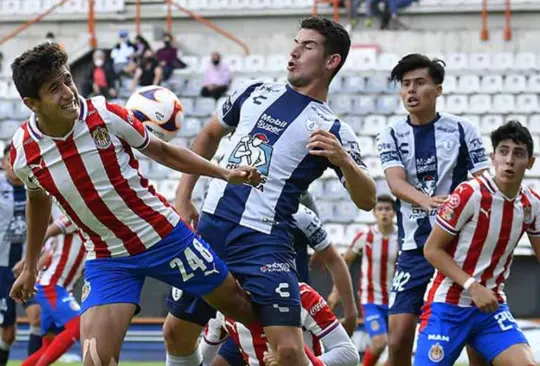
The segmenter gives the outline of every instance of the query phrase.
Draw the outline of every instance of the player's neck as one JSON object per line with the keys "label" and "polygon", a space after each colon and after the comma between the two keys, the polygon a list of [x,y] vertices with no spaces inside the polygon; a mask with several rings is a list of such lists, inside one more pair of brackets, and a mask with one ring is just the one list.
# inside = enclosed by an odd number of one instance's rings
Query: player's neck
{"label": "player's neck", "polygon": [[328,88],[322,85],[321,86],[322,81],[316,81],[311,84],[305,86],[297,87],[291,85],[292,89],[299,93],[321,102],[326,102],[328,97]]}
{"label": "player's neck", "polygon": [[36,114],[36,122],[39,129],[44,135],[52,137],[63,137],[67,135],[72,129],[75,122],[75,120],[70,121],[68,120],[62,120],[50,121],[45,118],[41,116]]}
{"label": "player's neck", "polygon": [[386,225],[378,224],[378,228],[380,233],[385,237],[391,235],[394,231],[394,225],[392,224]]}
{"label": "player's neck", "polygon": [[521,180],[517,183],[508,183],[500,182],[500,181],[495,175],[494,180],[494,181],[498,188],[504,195],[506,197],[512,199],[517,195],[520,189],[521,184]]}
{"label": "player's neck", "polygon": [[409,119],[411,124],[414,125],[425,125],[430,123],[436,119],[437,115],[437,112],[434,108],[433,110],[429,110],[420,112],[415,114],[409,114]]}

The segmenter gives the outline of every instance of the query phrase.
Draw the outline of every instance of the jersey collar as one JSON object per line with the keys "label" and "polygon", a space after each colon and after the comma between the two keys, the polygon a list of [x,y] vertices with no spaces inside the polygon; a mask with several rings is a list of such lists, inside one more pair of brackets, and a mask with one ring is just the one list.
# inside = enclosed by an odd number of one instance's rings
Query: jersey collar
{"label": "jersey collar", "polygon": [[521,185],[519,190],[515,197],[508,197],[501,192],[493,178],[491,174],[487,171],[485,172],[484,172],[480,178],[484,184],[484,185],[488,190],[491,194],[496,194],[498,191],[506,200],[511,201],[521,196],[523,189]]}
{"label": "jersey collar", "polygon": [[422,125],[415,125],[411,123],[410,119],[410,115],[407,115],[406,121],[408,125],[414,128],[423,128],[431,126],[433,124],[438,121],[441,117],[441,115],[437,112],[435,117],[433,120],[426,124]]}

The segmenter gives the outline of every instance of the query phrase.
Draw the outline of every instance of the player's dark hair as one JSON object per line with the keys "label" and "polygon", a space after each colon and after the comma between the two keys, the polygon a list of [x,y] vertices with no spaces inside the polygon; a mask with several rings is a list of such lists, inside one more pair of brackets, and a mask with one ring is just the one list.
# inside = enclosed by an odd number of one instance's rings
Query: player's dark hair
{"label": "player's dark hair", "polygon": [[532,137],[528,128],[522,125],[519,121],[515,120],[511,120],[497,128],[496,130],[492,131],[490,136],[493,149],[495,151],[498,145],[504,140],[512,139],[512,142],[526,144],[529,158],[533,156],[534,145]]}
{"label": "player's dark hair", "polygon": [[350,50],[351,42],[349,34],[342,25],[326,18],[317,16],[313,16],[304,19],[301,23],[300,28],[315,30],[325,38],[324,46],[326,55],[337,54],[341,55],[341,62],[334,71],[332,77],[336,75],[342,67],[346,60]]}
{"label": "player's dark hair", "polygon": [[445,67],[446,65],[444,61],[439,59],[430,59],[426,56],[421,54],[409,54],[401,59],[391,72],[390,80],[394,81],[401,82],[405,74],[414,70],[427,68],[431,78],[436,85],[439,85],[443,83],[445,75]]}
{"label": "player's dark hair", "polygon": [[379,203],[387,203],[391,204],[393,210],[396,211],[396,203],[394,199],[391,196],[384,194],[379,196],[378,195],[376,202]]}
{"label": "player's dark hair", "polygon": [[5,146],[3,150],[3,156],[7,156],[10,150],[11,145],[9,144]]}
{"label": "player's dark hair", "polygon": [[66,65],[68,57],[65,51],[56,43],[50,43],[46,42],[39,45],[25,52],[20,56],[15,59],[11,66],[12,70],[12,77],[18,92],[22,98],[28,97],[32,98],[39,99],[38,91],[42,85],[56,75],[61,68]]}

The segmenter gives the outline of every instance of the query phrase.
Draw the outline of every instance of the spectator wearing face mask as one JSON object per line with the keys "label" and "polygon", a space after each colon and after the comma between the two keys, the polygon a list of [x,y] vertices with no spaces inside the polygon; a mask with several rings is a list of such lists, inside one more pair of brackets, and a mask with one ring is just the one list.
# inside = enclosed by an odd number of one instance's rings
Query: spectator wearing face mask
{"label": "spectator wearing face mask", "polygon": [[134,92],[138,86],[159,85],[162,80],[163,74],[163,70],[151,49],[147,49],[144,54],[135,72],[135,75],[133,80],[132,89]]}
{"label": "spectator wearing face mask", "polygon": [[120,40],[111,51],[111,58],[113,62],[113,69],[117,76],[119,76],[122,74],[130,74],[128,67],[128,65],[136,50],[135,46],[129,41],[129,36],[127,31],[120,31],[119,34]]}
{"label": "spectator wearing face mask", "polygon": [[158,60],[160,64],[163,69],[163,80],[165,81],[169,79],[175,69],[181,69],[186,67],[187,65],[178,58],[178,50],[173,43],[173,39],[171,34],[165,32],[163,42],[164,40],[164,46],[157,51],[156,55]]}
{"label": "spectator wearing face mask", "polygon": [[211,58],[211,63],[206,70],[201,91],[201,96],[207,97],[211,97],[217,100],[225,94],[229,87],[231,80],[231,73],[229,67],[225,63],[221,62],[221,55],[217,52],[213,52]]}
{"label": "spectator wearing face mask", "polygon": [[96,50],[93,54],[93,66],[90,72],[89,78],[91,87],[88,95],[96,96],[94,95],[103,95],[107,99],[116,98],[117,92],[115,87],[116,75],[111,65],[108,61],[105,53],[101,50]]}

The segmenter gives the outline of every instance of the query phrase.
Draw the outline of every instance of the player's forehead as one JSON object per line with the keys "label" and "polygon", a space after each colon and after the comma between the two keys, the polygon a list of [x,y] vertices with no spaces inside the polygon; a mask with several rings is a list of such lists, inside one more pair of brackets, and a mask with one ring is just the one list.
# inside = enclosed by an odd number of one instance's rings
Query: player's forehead
{"label": "player's forehead", "polygon": [[388,202],[377,202],[375,206],[375,209],[383,210],[392,209],[392,204]]}
{"label": "player's forehead", "polygon": [[61,82],[62,81],[67,77],[71,77],[71,73],[69,69],[66,65],[64,65],[58,69],[53,72],[50,77],[46,80],[42,86],[43,87],[48,87],[55,83]]}
{"label": "player's forehead", "polygon": [[517,141],[515,141],[512,139],[505,139],[500,142],[497,147],[499,149],[503,148],[513,150],[523,150],[527,151],[527,147],[526,143]]}
{"label": "player's forehead", "polygon": [[324,44],[325,38],[318,32],[314,30],[310,29],[306,29],[302,28],[298,32],[294,39],[295,43],[302,44],[310,43],[313,44],[323,46]]}
{"label": "player's forehead", "polygon": [[402,82],[409,82],[422,79],[424,80],[431,81],[432,79],[429,73],[429,72],[428,68],[419,68],[407,72],[403,75]]}

